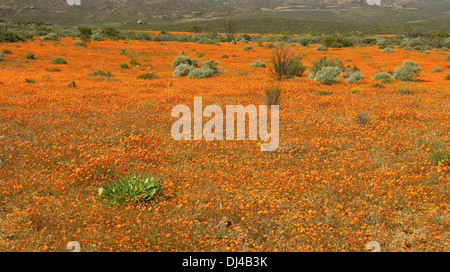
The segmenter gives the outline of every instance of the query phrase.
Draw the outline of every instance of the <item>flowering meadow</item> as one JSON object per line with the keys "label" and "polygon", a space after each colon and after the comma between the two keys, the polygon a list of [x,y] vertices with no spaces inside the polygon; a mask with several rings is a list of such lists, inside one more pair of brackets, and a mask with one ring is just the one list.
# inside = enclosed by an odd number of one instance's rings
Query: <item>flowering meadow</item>
{"label": "flowering meadow", "polygon": [[[264,105],[264,89],[274,83],[270,72],[272,48],[265,43],[231,43],[201,44],[192,42],[120,40],[90,41],[87,46],[75,45],[76,38],[66,37],[55,41],[37,39],[14,43],[0,43],[0,50],[9,49],[0,60],[0,251],[66,251],[68,241],[79,241],[82,251],[297,251],[365,251],[369,241],[379,241],[382,251],[450,251],[450,239],[450,81],[444,78],[450,73],[450,60],[448,50],[406,50],[396,47],[384,52],[376,46],[356,46],[315,51],[317,45],[286,44],[301,56],[306,68],[322,57],[337,58],[345,64],[359,69],[364,78],[352,83],[341,81],[326,85],[307,77],[309,72],[282,81],[279,118],[280,143],[277,151],[261,152],[259,140],[207,141],[175,141],[171,136],[171,128],[176,118],[171,117],[171,109],[178,104],[193,106],[194,96],[202,97],[204,105]],[[108,184],[132,173],[150,175],[161,182],[163,191],[149,201],[106,205],[99,197]],[[197,60],[199,64],[214,58],[221,71],[212,77],[194,78],[173,75],[172,61],[181,54]],[[374,80],[375,73],[391,73],[406,60],[418,63],[421,69],[416,81]],[[257,60],[266,63],[267,67],[250,67]],[[59,55],[66,63],[53,61]]]}

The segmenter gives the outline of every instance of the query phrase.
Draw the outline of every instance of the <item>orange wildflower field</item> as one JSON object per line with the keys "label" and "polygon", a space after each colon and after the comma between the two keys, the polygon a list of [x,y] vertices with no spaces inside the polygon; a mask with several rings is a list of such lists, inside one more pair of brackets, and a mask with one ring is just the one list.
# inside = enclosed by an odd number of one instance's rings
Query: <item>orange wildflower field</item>
{"label": "orange wildflower field", "polygon": [[[419,51],[394,48],[394,52],[384,53],[376,46],[358,46],[315,51],[316,45],[305,46],[290,44],[297,54],[306,54],[302,61],[306,67],[321,57],[338,58],[347,65],[358,66],[365,78],[357,83],[340,82],[330,85],[323,85],[307,77],[308,73],[283,81],[279,117],[280,144],[276,151],[261,152],[259,140],[209,141],[175,141],[171,136],[171,128],[176,119],[170,116],[172,108],[179,104],[193,106],[194,97],[201,96],[204,105],[264,105],[264,88],[271,85],[270,60],[273,49],[253,43],[202,44],[187,42],[122,41],[91,41],[87,47],[73,45],[74,38],[68,37],[53,41],[32,40],[15,43],[0,43],[0,49],[11,50],[0,62],[0,251],[66,251],[68,241],[79,241],[82,251],[364,251],[370,241],[379,241],[382,251],[450,251],[450,168],[448,164],[431,160],[434,143],[450,146],[450,90],[444,77],[449,73],[450,61],[446,60],[447,52],[430,50],[429,55]],[[164,187],[163,196],[144,204],[104,205],[97,199],[98,189],[128,173],[148,173],[159,177]],[[221,73],[208,78],[173,77],[172,62],[181,52],[201,63],[212,58],[221,65]],[[415,82],[394,81],[381,83],[372,79],[377,72],[391,72],[405,60],[417,62],[422,70]],[[140,64],[121,69],[120,63],[129,63],[131,57],[120,53],[123,48]],[[136,79],[140,74],[154,72],[159,79]],[[267,68],[249,67],[256,60],[267,62]],[[52,64],[51,59],[62,56],[68,64]],[[108,72],[113,76],[91,76],[97,70]],[[24,57],[28,52],[35,53],[35,60]],[[441,67],[444,73],[431,72],[434,67]],[[67,87],[69,81],[75,81],[76,87]],[[247,45],[254,47],[249,52],[242,49]]]}

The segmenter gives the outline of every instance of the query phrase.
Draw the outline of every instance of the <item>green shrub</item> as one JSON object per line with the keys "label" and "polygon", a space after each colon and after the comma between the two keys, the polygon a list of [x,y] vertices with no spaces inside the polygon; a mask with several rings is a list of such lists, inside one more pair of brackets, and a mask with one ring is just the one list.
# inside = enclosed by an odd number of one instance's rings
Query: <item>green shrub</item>
{"label": "green shrub", "polygon": [[32,60],[35,59],[35,55],[33,53],[29,52],[26,54],[26,59]]}
{"label": "green shrub", "polygon": [[137,79],[149,79],[147,80],[154,79],[159,79],[160,77],[155,74],[153,72],[151,73],[145,73],[138,76]]}
{"label": "green shrub", "polygon": [[446,80],[450,80],[450,74],[448,75],[443,79]]}
{"label": "green shrub", "polygon": [[42,37],[41,40],[56,41],[58,39],[58,35],[54,33],[48,33],[48,34]]}
{"label": "green shrub", "polygon": [[355,83],[359,81],[360,80],[364,79],[364,76],[360,73],[362,72],[358,71],[352,74],[347,78],[345,82],[348,83]]}
{"label": "green shrub", "polygon": [[110,71],[106,72],[105,72],[101,70],[97,70],[92,73],[88,75],[90,76],[88,77],[105,77],[109,78],[113,77],[113,76]]}
{"label": "green shrub", "polygon": [[194,59],[194,60],[187,56],[179,56],[175,58],[171,65],[171,66],[175,68],[179,65],[182,64],[186,64],[191,65],[195,67],[196,67],[198,63],[197,60]]}
{"label": "green shrub", "polygon": [[392,78],[391,74],[384,72],[380,72],[376,74],[375,74],[373,78],[373,80],[379,80],[390,79]]}
{"label": "green shrub", "polygon": [[198,52],[194,55],[196,55],[196,57],[200,58],[204,56],[205,54],[201,52]]}
{"label": "green shrub", "polygon": [[281,80],[285,78],[290,78],[294,76],[299,76],[303,73],[306,68],[302,64],[301,60],[305,55],[299,56],[295,56],[295,52],[291,49],[283,45],[279,45],[272,51],[271,63],[271,67],[270,71],[273,78],[277,80]]}
{"label": "green shrub", "polygon": [[353,45],[353,43],[348,39],[344,37],[335,35],[328,35],[324,37],[323,38],[321,42],[324,46],[333,48],[348,47]]}
{"label": "green shrub", "polygon": [[229,56],[225,54],[220,57],[222,58],[229,58]]}
{"label": "green shrub", "polygon": [[25,82],[28,83],[34,83],[36,82],[32,79],[25,79]]}
{"label": "green shrub", "polygon": [[17,34],[13,32],[8,31],[0,30],[0,42],[11,42],[25,41],[25,39]]}
{"label": "green shrub", "polygon": [[416,81],[418,74],[420,73],[421,69],[418,64],[418,63],[407,60],[405,60],[402,65],[401,67],[394,68],[394,72],[393,76],[396,80],[407,81]]}
{"label": "green shrub", "polygon": [[178,65],[173,73],[173,76],[180,77],[189,75],[189,74],[194,68],[194,67],[188,64],[181,63],[183,64]]}
{"label": "green shrub", "polygon": [[342,62],[342,61],[337,58],[333,59],[328,59],[325,55],[318,60],[313,61],[311,70],[312,72],[312,76],[319,71],[323,69],[322,68],[330,66],[331,67],[337,67],[341,70],[344,66]]}
{"label": "green shrub", "polygon": [[339,80],[341,79],[337,76],[340,74],[340,69],[337,67],[326,66],[328,67],[323,67],[321,70],[316,73],[315,74],[314,79],[319,82],[325,85],[329,85],[333,83],[341,81]]}
{"label": "green shrub", "polygon": [[78,32],[81,34],[79,35],[84,45],[88,44],[91,39],[92,35],[93,32],[91,28],[86,26],[78,26]]}
{"label": "green shrub", "polygon": [[442,68],[438,67],[437,67],[433,69],[432,68],[431,72],[443,72]]}
{"label": "green shrub", "polygon": [[442,47],[441,50],[443,51],[447,51],[450,50],[446,47]]}
{"label": "green shrub", "polygon": [[326,51],[327,49],[327,47],[323,45],[320,45],[316,47],[315,50],[320,51]]}
{"label": "green shrub", "polygon": [[389,52],[394,52],[394,50],[388,47],[386,47],[382,50],[380,51],[384,53]]}
{"label": "green shrub", "polygon": [[219,64],[212,59],[205,62],[204,62],[200,68],[192,70],[188,75],[188,78],[202,78],[209,77],[215,75],[219,73]]}
{"label": "green shrub", "polygon": [[115,39],[119,38],[120,31],[116,29],[109,27],[101,30],[99,34],[103,37],[109,39]]}
{"label": "green shrub", "polygon": [[450,61],[450,54],[448,57],[447,55],[445,59],[448,61]]}
{"label": "green shrub", "polygon": [[296,56],[292,62],[288,67],[287,72],[287,76],[288,78],[296,76],[301,76],[306,69],[306,68],[302,63],[300,60],[304,57],[302,56]]}
{"label": "green shrub", "polygon": [[403,50],[412,50],[412,48],[408,46],[404,47],[403,46]]}
{"label": "green shrub", "polygon": [[245,46],[243,49],[243,51],[249,51],[253,49],[252,46]]}
{"label": "green shrub", "polygon": [[315,94],[318,95],[323,96],[328,95],[332,95],[332,92],[330,91],[322,90],[318,90],[320,91],[316,91]]}
{"label": "green shrub", "polygon": [[6,54],[12,54],[12,51],[8,49],[5,49],[1,51],[3,52],[1,53]]}
{"label": "green shrub", "polygon": [[251,41],[252,39],[252,37],[250,35],[246,34],[242,34],[242,37],[247,41]]}
{"label": "green shrub", "polygon": [[80,40],[76,40],[72,45],[79,46],[85,46],[84,42]]}
{"label": "green shrub", "polygon": [[128,69],[129,67],[127,63],[123,63],[119,65],[121,66],[120,67],[124,69]]}
{"label": "green shrub", "polygon": [[202,44],[214,44],[215,42],[215,40],[209,37],[203,36],[201,36],[197,41],[197,43]]}
{"label": "green shrub", "polygon": [[299,44],[301,44],[303,46],[308,46],[311,42],[311,40],[307,38],[302,38],[301,40],[300,38]]}
{"label": "green shrub", "polygon": [[411,95],[416,93],[415,91],[411,90],[408,88],[401,88],[397,90],[397,93],[408,95]]}
{"label": "green shrub", "polygon": [[251,64],[250,67],[266,67],[266,63],[260,60],[257,60]]}
{"label": "green shrub", "polygon": [[5,58],[5,54],[2,52],[0,52],[0,61],[4,56]]}
{"label": "green shrub", "polygon": [[54,64],[67,64],[67,61],[63,58],[59,56],[55,57],[54,59],[52,59],[51,63]]}
{"label": "green shrub", "polygon": [[[381,89],[384,89],[385,87],[385,86],[377,82],[377,83],[369,85],[369,87]],[[391,80],[389,79],[383,79],[382,81],[383,83],[387,80]]]}
{"label": "green shrub", "polygon": [[122,205],[128,202],[137,203],[143,203],[148,202],[163,194],[164,189],[161,182],[155,177],[151,175],[141,175],[129,174],[113,182],[108,183],[99,189],[99,193],[96,198],[105,204],[117,204]]}
{"label": "green shrub", "polygon": [[[349,78],[350,77],[355,73],[360,72],[360,71],[356,66],[356,65],[352,67],[347,65],[343,67],[341,72],[343,73],[343,77],[345,78]],[[359,75],[354,75],[357,76]]]}

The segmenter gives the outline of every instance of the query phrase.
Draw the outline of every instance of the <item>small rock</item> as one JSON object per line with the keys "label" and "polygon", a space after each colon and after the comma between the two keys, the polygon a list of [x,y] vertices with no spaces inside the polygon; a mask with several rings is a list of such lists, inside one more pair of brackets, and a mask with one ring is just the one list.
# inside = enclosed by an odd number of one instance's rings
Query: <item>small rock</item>
{"label": "small rock", "polygon": [[67,87],[72,88],[76,87],[76,85],[74,81],[71,81],[67,83]]}

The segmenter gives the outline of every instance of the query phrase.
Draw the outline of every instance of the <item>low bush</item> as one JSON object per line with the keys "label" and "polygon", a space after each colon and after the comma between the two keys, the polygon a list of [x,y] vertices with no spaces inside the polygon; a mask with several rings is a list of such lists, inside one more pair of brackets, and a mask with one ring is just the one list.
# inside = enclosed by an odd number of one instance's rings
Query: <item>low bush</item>
{"label": "low bush", "polygon": [[53,59],[51,61],[52,64],[67,64],[67,61],[62,57],[58,56]]}
{"label": "low bush", "polygon": [[25,41],[25,39],[19,35],[13,32],[9,31],[0,30],[0,42],[11,42]]}
{"label": "low bush", "polygon": [[388,47],[387,47],[382,50],[380,51],[384,53],[389,52],[394,52],[394,50]]}
{"label": "low bush", "polygon": [[90,76],[88,77],[106,77],[110,78],[113,77],[113,76],[110,71],[106,72],[105,72],[101,70],[97,70],[92,73],[88,75]]}
{"label": "low bush", "polygon": [[85,46],[85,43],[83,41],[79,40],[75,41],[72,45],[81,46]]}
{"label": "low bush", "polygon": [[340,70],[338,67],[326,66],[328,67],[323,67],[322,69],[315,73],[314,80],[319,82],[325,85],[329,85],[340,81],[340,78],[337,76],[340,74]]}
{"label": "low bush", "polygon": [[48,33],[48,34],[42,37],[41,40],[54,41],[58,40],[58,35],[55,33]]}
{"label": "low bush", "polygon": [[195,68],[191,65],[182,63],[183,64],[178,65],[173,73],[173,76],[180,77],[189,75],[189,73]]}
{"label": "low bush", "polygon": [[386,72],[380,72],[376,74],[375,74],[373,78],[373,80],[381,80],[390,79],[392,78],[391,74],[390,74]]}
{"label": "low bush", "polygon": [[364,79],[364,76],[360,73],[362,72],[358,71],[352,74],[347,78],[345,82],[348,83],[355,83],[359,81],[360,80]]}
{"label": "low bush", "polygon": [[254,62],[249,66],[252,67],[266,67],[266,63],[260,60],[258,60]]}
{"label": "low bush", "polygon": [[333,59],[328,59],[325,55],[318,60],[313,61],[312,64],[311,72],[312,72],[310,76],[313,77],[314,77],[317,72],[321,70],[325,67],[338,67],[339,69],[343,69],[344,67],[342,61],[337,58]]}
{"label": "low bush", "polygon": [[175,68],[179,65],[182,64],[186,64],[191,65],[195,67],[198,65],[198,61],[187,56],[179,56],[175,58],[171,65],[171,66]]}
{"label": "low bush", "polygon": [[188,74],[188,78],[203,78],[210,77],[214,75],[218,74],[220,69],[219,64],[212,59],[207,61],[203,63],[201,67],[193,70]]}
{"label": "low bush", "polygon": [[410,95],[415,94],[416,92],[412,90],[411,90],[408,88],[401,88],[397,90],[397,93],[401,94]]}
{"label": "low bush", "polygon": [[311,42],[311,40],[307,38],[302,38],[299,40],[299,44],[301,44],[303,46],[308,46]]}
{"label": "low bush", "polygon": [[324,37],[323,38],[321,42],[324,46],[333,48],[348,47],[353,45],[353,44],[348,38],[340,36],[334,35],[328,35]]}
{"label": "low bush", "polygon": [[32,60],[35,59],[35,55],[33,53],[29,52],[26,54],[26,59]]}
{"label": "low bush", "polygon": [[145,73],[138,76],[137,79],[144,79],[148,80],[155,79],[159,79],[160,77],[155,74],[153,72],[151,73]]}
{"label": "low bush", "polygon": [[318,95],[323,96],[327,95],[331,95],[334,94],[330,91],[322,90],[318,90],[320,91],[316,91],[315,94]]}
{"label": "low bush", "polygon": [[418,64],[418,63],[407,60],[405,60],[402,65],[401,67],[394,68],[394,72],[393,76],[396,80],[407,81],[416,81],[417,77],[420,73],[421,69]]}

